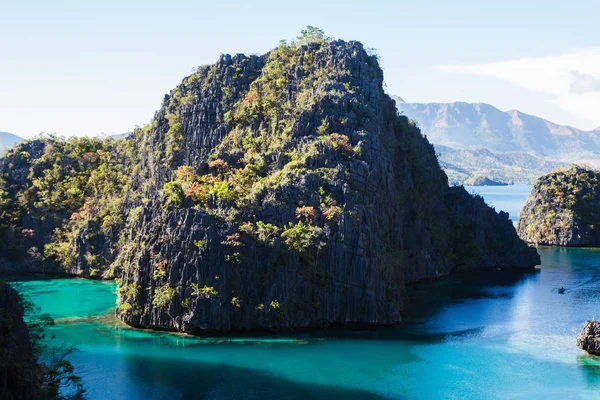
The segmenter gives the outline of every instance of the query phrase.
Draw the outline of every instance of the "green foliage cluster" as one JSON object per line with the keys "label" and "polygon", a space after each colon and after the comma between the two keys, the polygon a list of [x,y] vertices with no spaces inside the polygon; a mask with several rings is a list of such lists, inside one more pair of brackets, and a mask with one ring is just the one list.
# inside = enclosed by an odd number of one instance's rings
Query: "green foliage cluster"
{"label": "green foliage cluster", "polygon": [[211,299],[217,296],[218,292],[213,286],[209,286],[205,285],[206,286],[201,287],[196,283],[192,283],[190,286],[192,294],[193,297],[207,299]]}
{"label": "green foliage cluster", "polygon": [[235,200],[238,196],[236,192],[231,189],[229,182],[225,181],[219,181],[214,183],[213,187],[209,190],[209,194],[216,196],[220,200],[231,202]]}
{"label": "green foliage cluster", "polygon": [[164,207],[167,207],[171,205],[177,208],[180,207],[184,199],[184,193],[180,183],[174,181],[166,182],[162,190],[162,194],[165,200],[164,203]]}
{"label": "green foliage cluster", "polygon": [[118,311],[122,313],[130,313],[137,315],[141,313],[141,301],[140,297],[142,288],[140,284],[136,282],[124,283],[121,279],[117,278],[116,280],[117,284],[117,297],[118,295],[117,303],[121,303],[118,307]]}
{"label": "green foliage cluster", "polygon": [[279,234],[280,228],[272,224],[261,221],[256,221],[256,235],[259,242],[268,245],[273,245],[275,240]]}
{"label": "green foliage cluster", "polygon": [[164,308],[171,304],[172,301],[175,294],[175,290],[168,284],[164,284],[166,285],[156,287],[155,290],[152,302],[153,308]]}
{"label": "green foliage cluster", "polygon": [[294,224],[290,222],[282,232],[281,236],[285,243],[289,248],[301,253],[309,250],[310,249],[319,249],[322,245],[319,239],[322,231],[322,228],[315,226],[308,225],[301,221]]}
{"label": "green foliage cluster", "polygon": [[241,256],[240,252],[235,252],[229,255],[225,255],[225,258],[228,263],[235,264],[241,264]]}
{"label": "green foliage cluster", "polygon": [[324,31],[320,28],[308,25],[305,29],[301,30],[301,35],[297,37],[297,44],[302,45],[307,44],[313,42],[319,42],[317,43],[326,42],[333,39],[327,36],[326,36]]}
{"label": "green foliage cluster", "polygon": [[[182,125],[180,121],[180,117],[176,114],[166,114],[165,118],[168,120],[169,125],[169,129],[165,135],[165,155],[168,166],[172,163],[174,158],[178,151],[180,151],[183,145],[183,132]],[[188,101],[192,101],[190,96],[183,97],[186,105]]]}

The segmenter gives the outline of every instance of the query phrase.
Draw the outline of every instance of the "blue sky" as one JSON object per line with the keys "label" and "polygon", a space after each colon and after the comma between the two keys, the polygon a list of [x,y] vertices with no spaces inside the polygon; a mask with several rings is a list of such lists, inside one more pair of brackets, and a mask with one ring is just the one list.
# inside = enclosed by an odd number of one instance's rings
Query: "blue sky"
{"label": "blue sky", "polygon": [[600,123],[600,74],[600,28],[596,18],[600,13],[598,0],[554,1],[505,0],[501,1],[373,1],[363,2],[306,0],[301,2],[262,1],[120,1],[106,0],[99,2],[67,1],[0,1],[0,129],[28,137],[43,131],[71,135],[125,132],[149,121],[165,94],[196,66],[215,62],[221,53],[263,53],[276,46],[280,39],[293,39],[305,25],[320,26],[332,37],[361,40],[366,46],[376,48],[381,57],[388,92],[399,95],[409,102],[488,102],[504,110],[517,109],[558,122],[590,130]]}

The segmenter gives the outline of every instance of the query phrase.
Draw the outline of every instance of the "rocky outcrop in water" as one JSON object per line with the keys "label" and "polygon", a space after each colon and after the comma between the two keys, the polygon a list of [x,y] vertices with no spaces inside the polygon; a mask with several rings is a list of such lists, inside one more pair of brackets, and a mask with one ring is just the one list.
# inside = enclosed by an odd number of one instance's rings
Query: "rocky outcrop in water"
{"label": "rocky outcrop in water", "polygon": [[36,380],[37,363],[33,351],[29,335],[29,331],[23,319],[23,310],[18,293],[4,282],[0,282],[0,399],[15,400],[33,399],[37,395]]}
{"label": "rocky outcrop in water", "polygon": [[[462,188],[449,186],[431,145],[409,119],[397,115],[393,101],[382,90],[383,74],[376,59],[357,42],[330,41],[315,37],[290,45],[283,44],[264,56],[224,55],[213,65],[201,67],[164,98],[163,105],[149,125],[139,128],[124,142],[136,151],[115,151],[129,158],[125,175],[120,157],[105,159],[110,149],[98,148],[91,150],[105,161],[80,171],[93,185],[78,186],[76,178],[69,192],[85,193],[75,198],[76,209],[65,207],[61,226],[44,247],[43,260],[54,260],[71,272],[87,276],[119,276],[117,316],[132,326],[200,333],[299,328],[359,324],[389,324],[401,321],[406,283],[440,277],[457,270],[530,268],[540,263],[536,250],[522,243],[506,213],[497,213],[480,198],[471,196]],[[30,192],[52,205],[52,200],[34,186]],[[77,164],[89,151],[80,153],[76,145],[71,157]]]}
{"label": "rocky outcrop in water", "polygon": [[583,329],[577,339],[577,346],[588,353],[596,355],[600,355],[600,322],[588,320],[585,324]]}
{"label": "rocky outcrop in water", "polygon": [[600,245],[600,191],[599,176],[597,172],[574,166],[569,169],[556,171],[540,178],[536,183],[520,215],[517,231],[520,237],[527,242],[543,245],[570,246],[595,246]]}
{"label": "rocky outcrop in water", "polygon": [[481,175],[477,175],[477,176],[472,177],[465,180],[464,183],[465,185],[474,186],[505,186],[509,185],[509,183],[498,181],[493,180],[485,176]]}
{"label": "rocky outcrop in water", "polygon": [[302,328],[344,324],[389,324],[401,320],[405,283],[445,275],[457,269],[529,268],[540,262],[536,252],[519,241],[507,215],[494,213],[480,198],[472,198],[461,188],[449,188],[432,147],[406,118],[397,116],[393,101],[382,90],[383,74],[376,61],[358,42],[318,41],[301,45],[281,46],[265,56],[223,56],[216,65],[202,68],[166,97],[149,130],[134,134],[144,154],[132,193],[144,193],[138,207],[139,217],[128,226],[129,244],[115,260],[124,270],[120,283],[118,316],[130,325],[192,332]]}

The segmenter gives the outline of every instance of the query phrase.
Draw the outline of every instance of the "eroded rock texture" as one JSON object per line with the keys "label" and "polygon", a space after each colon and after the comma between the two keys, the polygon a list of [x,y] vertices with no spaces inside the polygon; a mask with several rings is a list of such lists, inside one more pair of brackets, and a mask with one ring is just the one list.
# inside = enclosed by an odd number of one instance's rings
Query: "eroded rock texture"
{"label": "eroded rock texture", "polygon": [[223,56],[216,65],[201,69],[168,96],[148,132],[135,137],[144,155],[131,193],[141,197],[139,218],[127,227],[130,240],[115,262],[123,269],[118,315],[131,325],[193,332],[312,327],[336,324],[389,324],[401,320],[405,282],[443,276],[457,269],[528,268],[540,263],[537,253],[519,240],[506,214],[498,214],[460,188],[449,188],[430,144],[406,118],[397,115],[393,101],[382,91],[382,72],[375,58],[367,54],[360,43],[338,41],[281,47],[262,57]]}

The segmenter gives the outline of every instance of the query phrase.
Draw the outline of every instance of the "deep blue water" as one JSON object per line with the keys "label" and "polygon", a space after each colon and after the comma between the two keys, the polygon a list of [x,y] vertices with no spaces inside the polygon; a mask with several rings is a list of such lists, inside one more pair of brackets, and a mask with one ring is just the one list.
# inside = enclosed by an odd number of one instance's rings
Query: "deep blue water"
{"label": "deep blue water", "polygon": [[[490,272],[455,275],[451,278],[410,287],[411,307],[403,324],[392,328],[357,331],[316,333],[269,338],[210,339],[128,329],[114,319],[114,283],[74,280],[28,281],[19,283],[19,289],[59,322],[47,332],[56,335],[56,343],[75,344],[79,350],[72,359],[83,378],[91,399],[377,399],[381,398],[434,399],[475,399],[600,398],[600,359],[586,355],[575,346],[575,340],[584,320],[600,315],[600,250],[540,248],[543,264],[536,272],[524,273]],[[502,210],[505,199],[510,214],[524,198],[518,190],[511,195],[501,192],[515,187],[494,188],[491,202]],[[563,296],[555,291],[560,285],[569,288]],[[478,192],[486,197],[487,187]]]}

